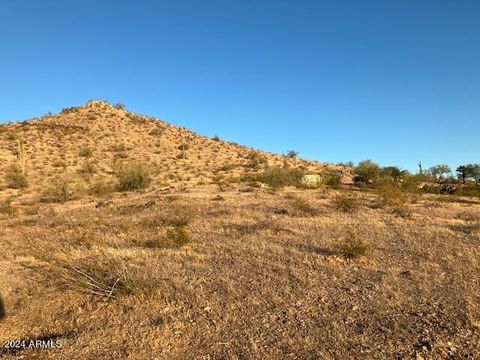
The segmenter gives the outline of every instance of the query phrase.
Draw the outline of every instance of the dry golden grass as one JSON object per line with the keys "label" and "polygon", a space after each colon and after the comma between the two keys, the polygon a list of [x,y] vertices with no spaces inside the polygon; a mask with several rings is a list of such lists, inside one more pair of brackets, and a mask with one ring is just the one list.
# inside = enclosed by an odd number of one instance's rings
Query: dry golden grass
{"label": "dry golden grass", "polygon": [[[29,125],[11,127],[29,141],[29,188],[0,190],[0,289],[7,317],[0,321],[0,342],[10,339],[50,339],[63,341],[62,350],[0,350],[0,357],[7,359],[318,359],[478,359],[480,324],[479,286],[480,282],[480,200],[450,197],[446,202],[433,195],[418,196],[415,202],[401,202],[410,216],[401,216],[392,209],[397,203],[378,206],[379,194],[356,191],[353,212],[336,203],[352,198],[351,191],[326,188],[310,190],[288,187],[274,191],[260,184],[228,181],[252,172],[250,151],[239,146],[197,136],[184,130],[101,105],[66,111],[59,126],[54,117]],[[143,162],[153,170],[149,188],[124,193],[115,191],[114,154],[125,153],[129,161]],[[88,161],[94,162],[96,171],[89,179],[75,177],[85,160],[79,156],[79,149],[87,146],[93,148]],[[52,179],[68,179],[66,189],[61,181],[50,202],[41,201],[43,192]],[[176,159],[181,143],[189,143],[186,159]],[[281,166],[282,157],[263,153],[271,164]],[[65,118],[80,116],[85,120],[66,126]],[[52,165],[63,153],[66,169]],[[2,153],[1,167],[12,160],[9,154]],[[217,184],[211,184],[215,175],[225,175]],[[89,138],[76,130],[76,126],[93,135]],[[104,142],[89,140],[102,133]],[[114,144],[125,144],[119,151],[112,151]],[[262,160],[255,171],[259,173],[265,168]],[[151,149],[146,137],[155,138]],[[311,166],[297,158],[297,164]],[[159,141],[161,153],[154,152]]]}
{"label": "dry golden grass", "polygon": [[[17,212],[0,214],[2,234],[0,271],[1,285],[8,316],[0,325],[1,339],[48,338],[63,340],[64,350],[23,351],[13,354],[3,353],[6,358],[42,356],[57,359],[107,358],[270,358],[416,358],[475,358],[479,339],[480,309],[478,302],[479,260],[479,204],[447,203],[432,209],[433,196],[425,196],[412,206],[412,217],[402,218],[374,205],[376,196],[365,193],[356,196],[362,206],[354,213],[345,214],[330,210],[336,192],[288,189],[272,193],[263,189],[242,193],[233,188],[220,194],[214,184],[186,192],[150,190],[144,193],[114,194],[107,200],[80,199],[61,204],[9,203]],[[349,251],[357,251],[359,243],[368,250],[357,258]]]}

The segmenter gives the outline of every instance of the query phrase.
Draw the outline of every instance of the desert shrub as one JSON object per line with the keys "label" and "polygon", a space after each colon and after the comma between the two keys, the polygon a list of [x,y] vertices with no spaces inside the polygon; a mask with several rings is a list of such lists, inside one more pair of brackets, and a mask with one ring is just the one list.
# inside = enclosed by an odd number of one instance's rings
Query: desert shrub
{"label": "desert shrub", "polygon": [[178,148],[179,150],[184,151],[188,150],[190,146],[188,144],[184,143],[183,143],[179,145]]}
{"label": "desert shrub", "polygon": [[58,160],[54,161],[52,165],[54,166],[52,167],[61,168],[66,168],[67,166],[66,162],[63,160]]}
{"label": "desert shrub", "polygon": [[258,176],[257,180],[263,183],[270,185],[272,188],[277,189],[286,186],[299,186],[304,175],[302,171],[298,169],[285,167],[273,167],[266,169],[263,173]]}
{"label": "desert shrub", "polygon": [[255,151],[252,151],[248,153],[247,157],[248,161],[246,165],[246,167],[256,169],[260,167],[261,165],[265,165],[269,163],[268,162],[267,158],[263,155]]}
{"label": "desert shrub", "polygon": [[326,173],[321,175],[324,176],[324,184],[332,187],[338,187],[341,183],[341,175],[338,173]]}
{"label": "desert shrub", "polygon": [[375,187],[375,192],[377,196],[377,201],[379,206],[400,207],[404,205],[407,201],[407,197],[402,191],[399,186],[389,181],[385,181]]}
{"label": "desert shrub", "polygon": [[62,289],[66,288],[102,298],[104,300],[110,300],[125,296],[144,294],[153,290],[158,284],[154,280],[158,274],[153,274],[144,267],[138,266],[131,257],[119,255],[103,249],[96,249],[94,253],[82,258],[72,258],[70,254],[71,249],[52,249],[52,251],[32,250],[36,257],[42,260],[43,265],[38,265],[34,276],[43,280],[47,279],[49,283]]}
{"label": "desert shrub", "polygon": [[353,232],[350,230],[344,240],[340,243],[339,248],[343,256],[349,258],[357,258],[365,254],[367,250],[367,247],[361,239]]}
{"label": "desert shrub", "polygon": [[163,129],[161,128],[156,128],[152,130],[149,133],[149,135],[156,136],[161,136],[163,133]]}
{"label": "desert shrub", "polygon": [[317,215],[318,213],[318,209],[311,204],[308,200],[300,198],[294,198],[291,204],[293,208],[293,209],[302,214],[312,215]]}
{"label": "desert shrub", "polygon": [[126,150],[126,146],[123,144],[115,144],[111,146],[110,150],[113,152],[122,152]]}
{"label": "desert shrub", "polygon": [[217,135],[216,135],[212,137],[212,140],[215,141],[220,141],[221,140],[219,136]]}
{"label": "desert shrub", "polygon": [[182,226],[177,226],[175,227],[167,230],[167,234],[166,237],[168,245],[172,247],[180,247],[190,242],[190,235],[188,231]]}
{"label": "desert shrub", "polygon": [[71,185],[71,181],[67,179],[62,177],[63,178],[57,178],[53,180],[49,186],[45,189],[43,193],[44,197],[43,200],[49,202],[60,202],[58,203],[66,202],[73,199],[73,190]]}
{"label": "desert shrub", "polygon": [[180,153],[176,155],[176,158],[179,159],[186,159],[186,153],[185,151],[181,151]]}
{"label": "desert shrub", "polygon": [[125,110],[125,104],[121,103],[116,103],[118,104],[113,105],[114,108],[120,110]]}
{"label": "desert shrub", "polygon": [[357,182],[368,183],[372,182],[379,177],[381,170],[380,166],[370,160],[365,160],[360,162],[355,168],[354,171],[356,175],[355,180]]}
{"label": "desert shrub", "polygon": [[140,163],[133,162],[131,163],[121,164],[116,167],[115,174],[118,179],[118,183],[117,188],[121,191],[126,191],[144,189],[148,187],[151,181],[150,173],[146,166]]}
{"label": "desert shrub", "polygon": [[195,215],[195,213],[193,209],[187,206],[176,206],[163,213],[160,217],[161,222],[168,226],[180,227],[184,227],[188,225],[193,219]]}
{"label": "desert shrub", "polygon": [[80,169],[79,170],[80,173],[88,177],[89,177],[96,173],[96,169],[95,164],[91,161],[86,160],[82,165]]}
{"label": "desert shrub", "polygon": [[358,204],[357,197],[353,195],[350,195],[341,193],[335,196],[332,202],[333,207],[338,211],[340,212],[347,213],[351,213],[355,212],[358,208]]}
{"label": "desert shrub", "polygon": [[121,159],[125,159],[129,157],[128,156],[127,153],[123,152],[116,152],[114,155],[114,161]]}
{"label": "desert shrub", "polygon": [[99,180],[94,183],[91,186],[89,190],[90,194],[102,197],[107,196],[113,193],[115,189],[113,184],[112,183],[105,180]]}
{"label": "desert shrub", "polygon": [[19,135],[13,131],[12,130],[8,130],[4,132],[6,141],[7,140],[12,141],[19,139]]}
{"label": "desert shrub", "polygon": [[406,175],[403,179],[401,186],[404,190],[417,193],[421,191],[421,186],[422,182],[426,181],[426,179],[425,175],[421,174],[416,174],[414,175]]}
{"label": "desert shrub", "polygon": [[5,199],[7,200],[0,201],[0,214],[3,215],[11,217],[17,214],[17,210],[16,208],[12,206],[12,200],[10,199]]}
{"label": "desert shrub", "polygon": [[218,169],[219,171],[223,171],[227,172],[232,170],[236,168],[236,165],[231,163],[230,163],[222,165]]}
{"label": "desert shrub", "polygon": [[286,156],[288,158],[292,158],[292,159],[297,157],[298,155],[298,151],[292,150],[288,151],[288,152]]}
{"label": "desert shrub", "polygon": [[82,157],[88,158],[92,156],[93,154],[93,150],[91,148],[87,147],[83,147],[79,152],[79,155]]}
{"label": "desert shrub", "polygon": [[28,184],[27,180],[22,171],[21,167],[17,164],[10,164],[5,170],[4,177],[7,187],[11,188],[16,189],[24,188],[28,186]]}

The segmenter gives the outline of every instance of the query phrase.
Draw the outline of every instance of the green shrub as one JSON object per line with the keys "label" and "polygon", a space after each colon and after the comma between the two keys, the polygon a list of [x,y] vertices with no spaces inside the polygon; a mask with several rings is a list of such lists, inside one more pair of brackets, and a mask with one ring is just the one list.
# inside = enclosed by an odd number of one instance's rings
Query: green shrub
{"label": "green shrub", "polygon": [[343,242],[339,246],[341,252],[344,257],[351,258],[357,258],[365,254],[367,250],[367,247],[361,239],[353,232],[348,232],[347,236]]}
{"label": "green shrub", "polygon": [[338,187],[341,183],[341,174],[337,173],[327,173],[323,175],[325,179],[324,181],[326,186],[327,185],[333,187]]}
{"label": "green shrub", "polygon": [[407,197],[402,191],[400,187],[390,181],[385,181],[375,187],[375,192],[377,196],[378,204],[379,206],[400,207],[404,205],[407,201]]}
{"label": "green shrub", "polygon": [[112,183],[104,180],[99,180],[92,184],[92,185],[89,190],[90,194],[103,197],[103,196],[107,196],[114,192],[114,187]]}
{"label": "green shrub", "polygon": [[95,165],[93,162],[86,160],[82,165],[79,171],[82,174],[89,177],[96,173],[96,169]]}
{"label": "green shrub", "polygon": [[87,147],[84,147],[80,150],[79,155],[82,157],[88,158],[92,156],[93,154],[93,150],[91,148]]}
{"label": "green shrub", "polygon": [[288,151],[288,152],[286,156],[288,158],[294,159],[295,158],[298,156],[298,151],[292,150]]}
{"label": "green shrub", "polygon": [[10,164],[5,170],[4,178],[5,178],[6,183],[7,187],[17,189],[24,188],[28,186],[28,183],[25,176],[24,175],[21,168],[18,164]]}
{"label": "green shrub", "polygon": [[66,168],[67,166],[66,162],[63,160],[57,160],[53,162],[53,167],[60,168]]}
{"label": "green shrub", "polygon": [[368,183],[372,182],[379,177],[381,170],[378,164],[375,163],[370,160],[365,160],[360,162],[355,168],[354,171],[356,175],[355,180],[357,182]]}
{"label": "green shrub", "polygon": [[416,174],[414,175],[408,175],[404,177],[401,185],[404,190],[411,192],[417,193],[421,191],[420,187],[422,183],[426,181],[426,176],[422,174]]}
{"label": "green shrub", "polygon": [[263,155],[255,151],[251,151],[247,156],[248,162],[247,161],[246,167],[254,169],[258,169],[261,165],[269,164],[267,158]]}
{"label": "green shrub", "polygon": [[113,145],[112,145],[110,149],[111,149],[112,152],[122,152],[126,150],[126,146],[123,144],[115,144]]}
{"label": "green shrub", "polygon": [[148,187],[151,181],[150,173],[146,166],[140,163],[132,162],[133,163],[120,164],[116,170],[116,175],[118,179],[118,183],[117,188],[121,191],[126,191],[144,189]]}
{"label": "green shrub", "polygon": [[53,180],[49,186],[45,189],[44,194],[45,198],[43,199],[48,202],[57,202],[61,203],[69,201],[73,198],[73,192],[70,181],[68,179],[61,177],[63,178],[57,178]]}
{"label": "green shrub", "polygon": [[155,136],[159,136],[158,137],[162,135],[163,133],[163,129],[161,128],[156,128],[152,130],[149,133],[149,135]]}
{"label": "green shrub", "polygon": [[182,226],[177,226],[175,227],[167,230],[167,236],[166,236],[168,244],[173,247],[179,247],[185,245],[190,242],[190,235],[188,231]]}
{"label": "green shrub", "polygon": [[304,174],[301,170],[293,168],[283,167],[273,167],[266,169],[263,173],[258,176],[257,180],[263,183],[270,185],[272,188],[277,189],[286,186],[300,186],[303,178]]}
{"label": "green shrub", "polygon": [[352,195],[343,194],[339,194],[334,197],[333,202],[332,202],[335,209],[340,212],[348,213],[352,213],[356,211],[358,207],[358,204],[356,196]]}

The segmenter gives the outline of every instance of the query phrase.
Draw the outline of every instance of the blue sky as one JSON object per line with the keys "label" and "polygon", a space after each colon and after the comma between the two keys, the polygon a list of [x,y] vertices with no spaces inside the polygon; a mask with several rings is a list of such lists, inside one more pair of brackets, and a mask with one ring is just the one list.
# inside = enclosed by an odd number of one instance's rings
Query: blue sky
{"label": "blue sky", "polygon": [[425,167],[445,162],[454,167],[461,163],[480,162],[479,138],[480,134],[480,2],[476,0],[323,1],[319,0],[179,0],[173,1],[93,0],[1,0],[0,5],[0,121],[21,120],[82,103],[93,98],[125,103],[130,110],[151,115],[209,136],[217,134],[223,139],[274,152],[285,152],[294,148],[305,158],[331,162],[372,159],[384,165],[394,164],[414,171],[420,159]]}

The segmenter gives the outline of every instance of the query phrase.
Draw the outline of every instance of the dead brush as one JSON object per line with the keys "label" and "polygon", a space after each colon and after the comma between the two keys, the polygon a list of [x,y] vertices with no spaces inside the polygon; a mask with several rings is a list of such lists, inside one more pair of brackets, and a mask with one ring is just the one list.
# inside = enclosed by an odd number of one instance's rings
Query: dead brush
{"label": "dead brush", "polygon": [[179,206],[175,206],[164,213],[159,217],[162,223],[168,226],[179,227],[184,227],[188,225],[195,217],[195,213],[193,209],[188,206],[183,205]]}
{"label": "dead brush", "polygon": [[8,217],[12,217],[16,215],[18,212],[17,207],[16,209],[13,205],[12,207],[12,199],[9,198],[0,202],[0,214]]}
{"label": "dead brush", "polygon": [[51,284],[55,284],[59,288],[65,290],[73,290],[99,297],[106,301],[110,299],[115,299],[122,296],[145,294],[151,291],[159,277],[155,277],[145,271],[146,267],[135,264],[133,258],[117,255],[104,249],[97,249],[84,258],[73,258],[65,249],[61,252],[44,254],[39,257],[45,263],[34,267],[35,277],[39,280],[47,281]]}
{"label": "dead brush", "polygon": [[311,202],[306,199],[300,198],[294,198],[292,202],[291,201],[291,206],[294,210],[297,213],[303,215],[308,215],[313,216],[318,215],[319,211]]}

